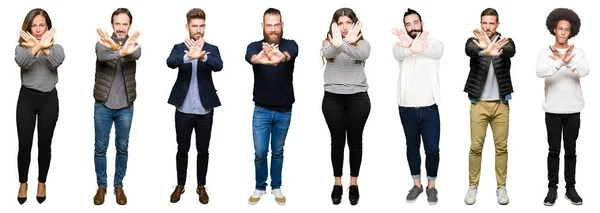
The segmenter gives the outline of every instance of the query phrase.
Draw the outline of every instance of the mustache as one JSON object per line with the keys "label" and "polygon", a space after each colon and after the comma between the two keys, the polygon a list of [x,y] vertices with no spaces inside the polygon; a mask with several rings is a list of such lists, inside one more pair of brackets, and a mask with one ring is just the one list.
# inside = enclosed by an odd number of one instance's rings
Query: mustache
{"label": "mustache", "polygon": [[417,33],[422,32],[422,29],[416,30],[415,28],[413,31],[412,29],[409,33],[411,34],[416,32]]}

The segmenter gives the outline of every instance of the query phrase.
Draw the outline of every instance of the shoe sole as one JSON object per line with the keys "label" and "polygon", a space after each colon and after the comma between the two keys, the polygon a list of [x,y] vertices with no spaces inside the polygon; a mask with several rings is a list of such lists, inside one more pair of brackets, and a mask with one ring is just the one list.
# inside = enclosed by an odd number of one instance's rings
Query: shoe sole
{"label": "shoe sole", "polygon": [[582,204],[581,200],[580,202],[574,202],[565,195],[565,198],[570,201],[573,205],[582,205]]}
{"label": "shoe sole", "polygon": [[544,205],[547,206],[553,206],[555,202],[556,198],[557,200],[558,195],[557,194],[554,198],[554,201],[552,202],[544,202]]}
{"label": "shoe sole", "polygon": [[416,202],[416,198],[412,200],[407,199],[406,202],[408,203],[412,203]]}
{"label": "shoe sole", "polygon": [[436,202],[432,202],[428,201],[428,203],[430,206],[437,205],[437,200]]}
{"label": "shoe sole", "polygon": [[250,205],[254,205],[258,203],[258,201],[254,202],[250,202],[249,200],[248,204]]}

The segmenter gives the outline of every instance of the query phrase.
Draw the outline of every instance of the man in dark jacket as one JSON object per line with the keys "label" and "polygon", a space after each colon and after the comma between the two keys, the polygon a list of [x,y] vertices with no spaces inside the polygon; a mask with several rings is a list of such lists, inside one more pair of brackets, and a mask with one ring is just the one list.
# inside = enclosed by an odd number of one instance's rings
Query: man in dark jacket
{"label": "man in dark jacket", "polygon": [[509,101],[513,91],[510,74],[511,58],[515,53],[515,44],[510,38],[503,37],[496,30],[500,22],[497,11],[492,8],[487,8],[481,14],[481,29],[472,30],[477,38],[470,37],[466,44],[465,50],[470,59],[470,72],[464,90],[468,95],[471,102],[470,115],[471,137],[471,144],[469,156],[469,176],[470,186],[465,199],[466,204],[471,205],[475,203],[481,168],[482,151],[488,124],[491,126],[494,138],[495,150],[495,166],[497,185],[496,192],[499,204],[504,205],[508,204],[509,200],[506,190],[507,158],[507,143],[509,120]]}
{"label": "man in dark jacket", "polygon": [[178,68],[177,78],[170,95],[168,102],[176,107],[175,114],[175,125],[178,148],[176,159],[177,179],[178,183],[170,198],[170,202],[175,203],[179,201],[186,182],[189,149],[192,131],[195,130],[197,155],[197,186],[196,191],[199,196],[199,202],[206,205],[210,200],[205,188],[209,154],[208,150],[213,121],[214,108],[221,105],[212,78],[212,72],[222,71],[223,66],[218,47],[204,41],[205,23],[205,12],[198,8],[193,8],[186,14],[187,22],[186,26],[190,36],[183,42],[174,46],[167,60],[167,66],[173,69]]}
{"label": "man in dark jacket", "polygon": [[114,31],[111,37],[103,29],[97,29],[100,38],[96,46],[97,57],[94,89],[93,93],[95,101],[94,111],[95,147],[94,159],[98,188],[93,200],[95,205],[103,205],[107,185],[106,162],[106,153],[109,143],[109,137],[112,125],[115,124],[116,165],[114,182],[116,201],[119,205],[124,205],[128,202],[122,187],[122,182],[127,169],[129,135],[133,116],[133,104],[136,98],[136,82],[135,78],[136,68],[136,62],[141,56],[141,46],[136,43],[139,36],[139,31],[134,32],[130,38],[128,34],[132,21],[131,12],[125,8],[119,8],[112,13],[111,23]]}

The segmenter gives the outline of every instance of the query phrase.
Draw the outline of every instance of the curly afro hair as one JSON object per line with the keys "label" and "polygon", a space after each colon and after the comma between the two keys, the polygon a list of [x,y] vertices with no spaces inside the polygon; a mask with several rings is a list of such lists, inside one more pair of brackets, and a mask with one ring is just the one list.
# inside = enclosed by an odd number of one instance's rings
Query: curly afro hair
{"label": "curly afro hair", "polygon": [[547,29],[549,30],[550,34],[555,35],[554,30],[557,24],[560,20],[564,20],[568,21],[571,25],[571,29],[569,38],[575,37],[578,34],[580,30],[581,21],[579,17],[573,10],[565,8],[557,8],[552,11],[548,16],[546,22]]}

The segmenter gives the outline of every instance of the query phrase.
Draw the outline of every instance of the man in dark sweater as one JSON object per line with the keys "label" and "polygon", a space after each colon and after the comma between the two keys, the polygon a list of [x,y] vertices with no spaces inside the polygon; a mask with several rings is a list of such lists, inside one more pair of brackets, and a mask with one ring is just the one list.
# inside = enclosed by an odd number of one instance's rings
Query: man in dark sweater
{"label": "man in dark sweater", "polygon": [[264,40],[253,42],[248,45],[245,60],[252,65],[254,76],[253,100],[255,105],[253,116],[253,136],[255,152],[255,161],[256,185],[254,193],[249,199],[249,204],[256,204],[265,193],[269,171],[267,160],[268,150],[270,141],[272,154],[271,159],[271,183],[272,191],[278,204],[284,205],[286,201],[280,190],[283,159],[283,148],[291,118],[292,103],[294,103],[293,78],[294,61],[298,54],[298,47],[295,41],[282,38],[284,24],[279,10],[270,8],[265,11],[262,24]]}

